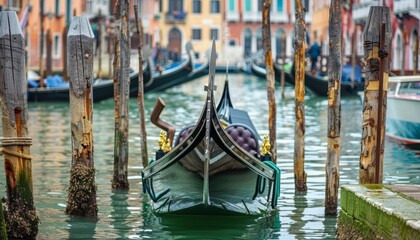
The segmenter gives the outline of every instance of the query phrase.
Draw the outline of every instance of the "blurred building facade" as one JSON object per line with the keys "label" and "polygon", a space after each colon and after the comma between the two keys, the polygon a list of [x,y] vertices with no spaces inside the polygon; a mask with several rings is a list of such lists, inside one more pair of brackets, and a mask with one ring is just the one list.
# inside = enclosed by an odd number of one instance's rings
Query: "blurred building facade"
{"label": "blurred building facade", "polygon": [[[185,45],[190,39],[197,57],[203,62],[211,45],[211,39],[216,38],[218,59],[232,63],[240,63],[248,58],[263,58],[257,53],[262,51],[262,5],[265,0],[130,0],[130,19],[134,19],[133,6],[135,2],[139,3],[139,15],[142,19],[146,45],[155,48],[158,42],[164,50],[166,58],[173,61],[179,60],[186,52]],[[102,50],[106,52],[111,51],[112,41],[113,26],[112,21],[116,0],[0,0],[0,9],[16,11],[20,20],[28,19],[23,31],[26,38],[29,69],[38,70],[40,65],[41,33],[41,23],[43,23],[43,37],[44,41],[43,54],[44,68],[53,71],[61,71],[65,63],[64,49],[66,36],[65,29],[74,15],[80,15],[95,19],[100,10],[105,19],[101,27],[102,33]],[[354,53],[359,63],[363,55],[363,31],[370,7],[383,3],[390,8],[393,34],[392,43],[392,61],[391,68],[406,73],[419,69],[420,0],[342,0],[342,10],[343,54],[347,63]],[[293,57],[295,10],[295,0],[272,0],[270,15],[271,21],[271,41],[273,57],[279,62],[285,54],[287,61],[291,61]],[[330,0],[302,0],[306,13],[305,17],[308,46],[314,41],[321,43],[323,56],[328,56],[328,29]],[[137,47],[134,24],[132,24],[132,49]],[[96,35],[99,31],[97,23],[91,22]],[[41,19],[41,2],[43,2],[43,13]]]}
{"label": "blurred building facade", "polygon": [[216,39],[216,48],[220,58],[222,54],[222,48],[224,41],[222,36],[223,28],[223,24],[224,0],[211,0],[207,1],[201,0],[150,0],[148,7],[149,11],[153,12],[152,16],[149,14],[148,26],[145,26],[146,32],[151,39],[152,47],[156,47],[156,42],[162,47],[164,57],[172,61],[176,61],[180,60],[181,56],[186,53],[186,42],[191,41],[194,50],[198,59],[203,60],[208,57],[206,53],[210,49],[212,39]]}
{"label": "blurred building facade", "polygon": [[[418,72],[419,66],[419,51],[418,49],[420,21],[420,0],[384,0],[385,5],[389,7],[391,12],[392,34],[391,61],[391,69],[396,72],[403,74]],[[353,0],[353,21],[356,26],[356,35],[358,50],[358,54],[363,55],[363,31],[369,12],[370,7],[382,4],[378,1],[374,0]]]}
{"label": "blurred building facade", "polygon": [[[226,48],[227,56],[234,57],[233,62],[238,61],[255,56],[259,57],[263,51],[262,30],[262,12],[263,0],[226,0],[225,4],[226,6],[225,19],[227,23],[227,44]],[[272,0],[270,12],[272,56],[278,61],[285,54],[287,60],[291,59],[293,55],[294,23],[295,21],[295,0]],[[303,1],[303,6],[305,9],[305,22],[309,28],[312,21],[312,1]]]}

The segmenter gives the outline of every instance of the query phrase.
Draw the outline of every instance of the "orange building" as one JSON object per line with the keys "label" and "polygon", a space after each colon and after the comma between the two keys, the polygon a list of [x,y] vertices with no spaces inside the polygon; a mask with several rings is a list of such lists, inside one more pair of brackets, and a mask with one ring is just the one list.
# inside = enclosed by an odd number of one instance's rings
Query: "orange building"
{"label": "orange building", "polygon": [[[43,51],[43,70],[47,69],[53,72],[58,71],[62,71],[65,63],[65,59],[63,59],[64,51],[64,38],[66,38],[66,34],[65,30],[67,17],[73,15],[73,13],[79,14],[83,13],[86,0],[74,0],[70,1],[64,0],[43,1],[39,0],[13,0],[0,0],[0,4],[3,11],[16,11],[21,22],[25,16],[25,11],[28,11],[27,18],[27,24],[24,30],[24,35],[26,39],[27,63],[29,68],[38,71],[40,66],[41,40],[41,30],[43,33],[43,38],[44,42]],[[41,19],[41,9],[43,6],[43,14]],[[72,11],[66,11],[66,9],[72,9]],[[41,29],[41,24],[43,24],[43,29]],[[67,7],[68,2],[71,6]]]}

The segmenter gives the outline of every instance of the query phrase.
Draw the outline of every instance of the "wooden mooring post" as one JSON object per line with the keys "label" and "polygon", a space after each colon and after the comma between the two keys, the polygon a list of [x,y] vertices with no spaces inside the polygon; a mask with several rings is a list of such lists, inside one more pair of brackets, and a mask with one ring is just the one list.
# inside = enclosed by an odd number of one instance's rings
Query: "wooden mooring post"
{"label": "wooden mooring post", "polygon": [[97,40],[96,53],[98,57],[98,74],[97,72],[98,77],[103,77],[104,75],[102,71],[102,38],[103,34],[102,27],[102,13],[101,9],[99,9],[98,14],[98,20],[97,24],[98,32]]}
{"label": "wooden mooring post", "polygon": [[385,126],[388,75],[390,67],[390,55],[389,55],[391,44],[392,32],[389,8],[385,7],[375,6],[370,8],[370,12],[366,24],[364,31],[364,46],[365,70],[366,74],[365,81],[365,86],[363,110],[362,134],[359,177],[360,184],[381,184],[383,176],[383,158],[384,148]]}
{"label": "wooden mooring post", "polygon": [[267,93],[269,109],[269,137],[271,148],[270,152],[272,157],[272,162],[276,164],[276,113],[275,90],[275,78],[273,66],[273,61],[271,49],[271,42],[270,19],[270,10],[271,0],[265,0],[263,4],[262,19],[263,19],[262,26],[263,39],[265,54],[266,71],[267,87]]}
{"label": "wooden mooring post", "polygon": [[68,33],[67,40],[68,55],[67,64],[68,74],[70,85],[69,91],[70,99],[71,131],[72,154],[70,182],[68,193],[68,201],[66,209],[66,213],[70,215],[96,217],[98,211],[96,199],[96,193],[93,140],[93,91],[92,93],[93,77],[94,41],[95,37],[91,28],[89,21],[86,17],[73,17]]}
{"label": "wooden mooring post", "polygon": [[341,28],[342,24],[341,7],[341,0],[332,0],[330,5],[329,18],[329,36],[330,42],[329,47],[330,49],[328,73],[329,78],[328,83],[328,130],[327,134],[328,140],[328,144],[326,169],[326,189],[325,212],[326,215],[337,215],[338,198],[339,178],[340,141],[341,117],[341,96],[340,92],[341,88],[342,58],[341,53],[342,49],[341,44],[342,33]]}
{"label": "wooden mooring post", "polygon": [[298,192],[304,192],[307,190],[306,179],[306,174],[304,170],[304,144],[305,122],[305,111],[304,107],[305,101],[304,99],[305,95],[305,18],[304,20],[305,13],[303,9],[301,0],[295,0],[296,11],[295,14],[295,40],[294,44],[295,50],[295,120],[294,143],[294,167],[295,189]]}
{"label": "wooden mooring post", "polygon": [[117,4],[116,18],[119,23],[117,30],[115,41],[114,70],[114,91],[115,113],[115,131],[114,154],[114,171],[112,183],[112,188],[115,189],[125,190],[129,189],[128,174],[128,140],[129,114],[129,106],[130,66],[130,39],[129,16],[129,0],[120,0]]}
{"label": "wooden mooring post", "polygon": [[5,216],[8,238],[35,239],[38,232],[38,226],[39,220],[37,216],[33,198],[32,170],[32,157],[30,154],[30,147],[32,140],[29,136],[28,117],[26,93],[27,87],[25,64],[25,59],[24,40],[16,13],[11,11],[0,12],[0,100],[2,111],[2,122],[3,136],[1,140],[1,152],[4,156],[4,164],[7,188],[7,196],[5,212]]}
{"label": "wooden mooring post", "polygon": [[282,35],[282,66],[280,82],[281,88],[281,94],[283,100],[285,96],[285,75],[286,57],[286,35],[284,32]]}
{"label": "wooden mooring post", "polygon": [[142,163],[143,167],[149,166],[148,165],[147,139],[145,119],[146,119],[145,114],[144,98],[143,77],[143,54],[142,50],[143,46],[143,31],[142,20],[138,18],[138,6],[134,5],[135,18],[136,22],[136,28],[139,39],[138,50],[139,58],[138,93],[138,105],[139,109],[140,127],[140,144],[142,159]]}
{"label": "wooden mooring post", "polygon": [[40,78],[41,80],[39,81],[40,87],[44,87],[44,83],[43,79],[45,78],[44,63],[44,56],[43,58],[44,52],[44,40],[45,42],[44,35],[44,7],[45,5],[44,0],[41,0],[40,3],[40,38],[39,61],[39,72]]}

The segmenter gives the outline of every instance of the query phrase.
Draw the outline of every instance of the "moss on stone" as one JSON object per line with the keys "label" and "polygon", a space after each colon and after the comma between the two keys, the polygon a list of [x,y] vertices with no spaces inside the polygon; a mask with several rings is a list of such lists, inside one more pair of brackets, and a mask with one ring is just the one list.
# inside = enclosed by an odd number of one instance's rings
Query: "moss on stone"
{"label": "moss on stone", "polygon": [[98,210],[96,200],[95,168],[89,167],[82,164],[76,164],[72,167],[70,179],[70,184],[68,192],[68,201],[66,210],[66,214],[77,216],[83,216],[96,217]]}
{"label": "moss on stone", "polygon": [[374,232],[366,225],[360,222],[353,218],[344,211],[340,211],[338,220],[337,239],[383,239],[383,237],[379,235]]}

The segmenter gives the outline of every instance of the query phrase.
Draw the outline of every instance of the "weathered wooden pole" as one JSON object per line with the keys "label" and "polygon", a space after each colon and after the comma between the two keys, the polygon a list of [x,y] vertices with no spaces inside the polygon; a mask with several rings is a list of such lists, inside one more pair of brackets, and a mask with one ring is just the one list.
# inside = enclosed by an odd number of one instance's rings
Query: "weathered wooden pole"
{"label": "weathered wooden pole", "polygon": [[355,81],[355,77],[356,59],[357,49],[356,32],[357,32],[356,28],[355,28],[352,34],[351,45],[351,74],[350,76],[352,84],[352,87],[354,87]]}
{"label": "weathered wooden pole", "polygon": [[44,85],[44,77],[45,79],[43,62],[44,46],[44,0],[40,0],[40,40],[39,59],[39,71],[40,79],[39,84],[40,82],[40,87],[43,87]]}
{"label": "weathered wooden pole", "polygon": [[98,37],[97,44],[97,48],[96,46],[98,58],[98,77],[102,77],[103,76],[102,71],[102,14],[101,9],[99,9],[98,16],[98,21],[97,25],[98,29],[98,34],[97,39]]}
{"label": "weathered wooden pole", "polygon": [[49,28],[46,33],[46,76],[48,76],[52,75],[52,38],[51,31]]}
{"label": "weathered wooden pole", "polygon": [[115,112],[115,131],[114,154],[114,172],[112,184],[112,188],[115,189],[125,190],[129,189],[128,174],[128,137],[129,117],[128,113],[129,107],[129,92],[130,78],[129,74],[130,70],[130,42],[129,19],[129,1],[124,0],[120,0],[117,4],[116,19],[119,20],[118,32],[116,35],[116,40],[115,47],[116,53],[114,57],[114,90]]}
{"label": "weathered wooden pole", "polygon": [[286,57],[286,36],[284,32],[282,35],[282,67],[280,83],[281,85],[281,94],[283,100],[285,96],[285,75]]}
{"label": "weathered wooden pole", "polygon": [[63,31],[62,36],[63,46],[62,51],[63,49],[63,60],[62,58],[63,64],[63,70],[62,75],[63,79],[68,79],[67,68],[67,34],[69,29],[69,25],[66,25],[66,26]]}
{"label": "weathered wooden pole", "polygon": [[326,189],[325,212],[326,215],[337,215],[339,177],[340,142],[341,116],[341,104],[340,100],[341,96],[340,92],[341,86],[342,62],[342,47],[341,43],[342,31],[341,0],[332,0],[330,5],[329,16],[329,51],[330,53],[329,58],[328,77],[329,75],[328,86],[328,151],[326,167]]}
{"label": "weathered wooden pole", "polygon": [[68,200],[66,213],[70,215],[96,217],[97,213],[95,174],[94,162],[93,133],[93,91],[92,93],[93,77],[94,41],[95,37],[88,20],[86,17],[73,17],[68,34],[68,57],[67,62],[69,71],[68,74],[70,85],[69,91],[70,97],[71,132],[72,154],[70,184],[68,191]]}
{"label": "weathered wooden pole", "polygon": [[30,146],[33,140],[29,137],[28,124],[27,101],[26,96],[27,85],[25,69],[25,61],[24,40],[16,13],[11,11],[0,12],[0,102],[2,110],[2,122],[3,136],[1,140],[2,147],[1,151],[4,156],[4,164],[7,188],[7,196],[5,213],[5,217],[7,228],[7,235],[11,238],[35,239],[38,232],[38,226],[39,220],[37,216],[33,198],[32,170],[32,157],[30,154]]}
{"label": "weathered wooden pole", "polygon": [[[112,29],[108,32],[108,75],[109,77],[113,76],[113,60],[112,62],[113,56],[115,53],[115,43],[116,39],[114,36],[112,23],[110,23],[110,27],[108,28]],[[115,59],[115,57],[114,55],[114,59]],[[114,46],[114,48],[112,47]],[[113,44],[114,42],[114,45]]]}
{"label": "weathered wooden pole", "polygon": [[415,37],[414,54],[413,75],[416,75],[418,70],[418,65],[419,59],[418,54],[419,56],[419,36],[418,33]]}
{"label": "weathered wooden pole", "polygon": [[295,3],[296,8],[295,17],[295,40],[294,44],[295,52],[295,112],[294,151],[294,167],[295,189],[298,192],[303,192],[307,190],[306,181],[306,174],[304,170],[304,144],[305,122],[305,111],[304,107],[305,101],[304,99],[305,95],[305,25],[304,12],[301,0],[296,0]]}
{"label": "weathered wooden pole", "polygon": [[273,67],[273,61],[271,49],[271,42],[270,19],[270,10],[271,0],[264,0],[263,4],[262,19],[262,27],[263,39],[265,55],[266,71],[267,85],[267,93],[269,109],[269,138],[271,146],[271,150],[272,162],[276,163],[276,114],[275,91],[275,77]]}
{"label": "weathered wooden pole", "polygon": [[134,5],[135,18],[136,22],[136,28],[139,39],[138,49],[139,59],[139,64],[138,87],[138,105],[139,109],[140,127],[140,145],[141,151],[143,168],[144,167],[148,166],[147,138],[145,119],[146,119],[145,114],[144,98],[143,77],[143,54],[142,50],[143,46],[143,31],[142,20],[138,18],[138,6]]}
{"label": "weathered wooden pole", "polygon": [[384,145],[385,125],[387,94],[387,84],[390,67],[390,51],[392,32],[389,9],[388,7],[383,7],[375,6],[370,8],[370,12],[366,24],[364,31],[364,37],[365,79],[365,86],[363,112],[361,152],[360,158],[359,181],[362,184],[381,184],[383,176],[383,161]]}

